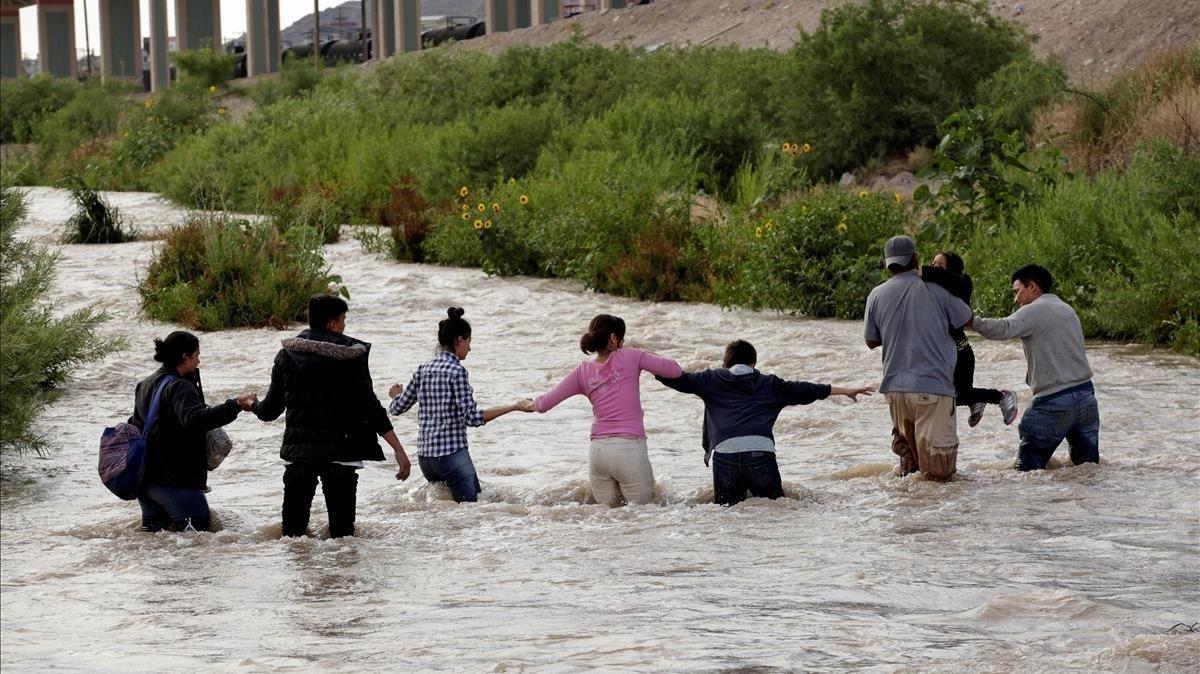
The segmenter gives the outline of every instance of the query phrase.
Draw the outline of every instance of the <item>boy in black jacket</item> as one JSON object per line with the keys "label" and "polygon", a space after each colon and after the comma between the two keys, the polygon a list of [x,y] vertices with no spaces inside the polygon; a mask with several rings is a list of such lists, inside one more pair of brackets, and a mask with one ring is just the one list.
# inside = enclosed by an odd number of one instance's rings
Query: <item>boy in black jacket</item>
{"label": "boy in black jacket", "polygon": [[848,388],[798,381],[788,381],[758,372],[754,367],[757,357],[755,348],[747,341],[737,340],[726,346],[722,368],[714,368],[672,379],[657,378],[665,386],[681,392],[697,395],[704,401],[705,411],[702,438],[706,466],[712,458],[715,503],[732,506],[750,496],[774,499],[784,495],[775,454],[773,426],[783,408],[791,405],[806,404],[835,395],[844,395],[857,402],[857,395],[871,395],[872,387]]}

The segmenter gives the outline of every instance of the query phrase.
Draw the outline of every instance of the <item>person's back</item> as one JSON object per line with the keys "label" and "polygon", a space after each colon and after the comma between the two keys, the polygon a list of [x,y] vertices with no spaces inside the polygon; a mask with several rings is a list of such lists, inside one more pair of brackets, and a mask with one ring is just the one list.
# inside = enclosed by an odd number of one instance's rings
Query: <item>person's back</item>
{"label": "person's back", "polygon": [[536,411],[544,412],[561,402],[566,396],[560,397],[560,393],[574,394],[579,393],[587,397],[593,408],[594,416],[591,433],[592,438],[610,437],[645,438],[644,413],[641,405],[639,380],[642,371],[660,371],[671,366],[669,360],[635,348],[623,347],[612,351],[603,364],[590,360],[581,362],[570,376],[575,380],[570,386],[557,388],[550,393],[535,400]]}

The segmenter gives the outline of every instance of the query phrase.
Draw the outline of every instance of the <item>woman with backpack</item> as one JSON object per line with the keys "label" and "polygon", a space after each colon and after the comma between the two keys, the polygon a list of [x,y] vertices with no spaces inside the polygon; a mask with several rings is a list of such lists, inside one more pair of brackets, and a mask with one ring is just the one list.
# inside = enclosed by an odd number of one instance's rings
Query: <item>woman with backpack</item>
{"label": "woman with backpack", "polygon": [[[200,350],[198,337],[186,331],[174,331],[164,339],[155,339],[154,359],[163,365],[136,386],[135,411],[128,423],[141,429],[147,440],[147,458],[138,498],[142,513],[142,531],[154,532],[164,529],[179,531],[190,527],[198,531],[206,531],[210,528],[211,516],[205,493],[208,469],[206,432],[230,424],[242,410],[249,410],[255,397],[242,395],[211,407],[205,404],[199,377]],[[159,398],[157,414],[149,429],[144,426],[155,396]]]}

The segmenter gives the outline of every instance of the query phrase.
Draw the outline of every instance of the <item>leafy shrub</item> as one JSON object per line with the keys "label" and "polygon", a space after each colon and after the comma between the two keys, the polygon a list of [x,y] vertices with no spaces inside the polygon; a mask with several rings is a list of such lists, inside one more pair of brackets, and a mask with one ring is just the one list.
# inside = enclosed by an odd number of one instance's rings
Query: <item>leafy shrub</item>
{"label": "leafy shrub", "polygon": [[908,209],[893,198],[863,191],[856,195],[832,188],[813,192],[807,197],[766,212],[731,233],[749,241],[738,277],[718,290],[718,298],[726,305],[733,304],[798,313],[815,317],[858,318],[862,316],[865,299],[873,287],[884,280],[882,265],[883,244],[892,236],[902,233],[909,218]]}
{"label": "leafy shrub", "polygon": [[181,75],[181,80],[188,79],[193,80],[203,87],[226,87],[233,76],[236,64],[236,55],[215,51],[209,47],[200,49],[173,53],[172,59]]}
{"label": "leafy shrub", "polygon": [[41,119],[53,113],[69,103],[82,87],[79,83],[68,79],[53,78],[47,75],[37,75],[29,78],[7,79],[0,81],[0,143],[26,143],[32,140],[34,128]]}
{"label": "leafy shrub", "polygon": [[318,191],[306,191],[302,193],[279,190],[269,195],[268,212],[277,228],[282,232],[301,227],[309,228],[320,235],[322,243],[334,243],[340,239],[340,226],[344,218],[336,205]]}
{"label": "leafy shrub", "polygon": [[163,247],[155,257],[139,287],[144,309],[151,318],[185,325],[199,330],[214,330],[232,327],[282,327],[303,317],[310,295],[329,291],[341,279],[330,274],[321,252],[321,236],[308,227],[296,227],[282,233],[269,223],[252,224],[245,221],[222,222],[215,220],[196,219],[170,232]]}
{"label": "leafy shrub", "polygon": [[35,124],[32,139],[43,153],[63,154],[75,151],[77,147],[114,133],[117,128],[123,103],[123,95],[130,89],[126,83],[112,82],[107,83],[91,82],[80,86],[70,101],[52,113],[43,117]]}
{"label": "leafy shrub", "polygon": [[302,98],[310,94],[326,76],[326,69],[314,59],[287,59],[282,64],[279,76],[275,78],[264,78],[250,87],[248,93],[251,99],[261,108],[287,98]]}
{"label": "leafy shrub", "polygon": [[134,239],[134,235],[123,227],[118,209],[112,206],[80,177],[75,176],[65,181],[77,210],[67,222],[63,239],[64,243],[78,244],[120,243]]}
{"label": "leafy shrub", "polygon": [[978,85],[1010,62],[1029,58],[1031,39],[1016,25],[989,14],[987,2],[976,0],[869,0],[861,3],[848,3],[823,10],[819,26],[811,33],[802,33],[791,54],[792,64],[787,90],[796,94],[784,100],[788,134],[814,146],[813,159],[820,175],[851,168],[890,150],[931,144],[938,124],[955,110],[973,105]]}
{"label": "leafy shrub", "polygon": [[1042,61],[1034,59],[1019,59],[1004,65],[990,77],[979,84],[976,98],[978,106],[988,112],[989,126],[1001,131],[1016,131],[1026,135],[1034,131],[1035,113],[1049,105],[1064,95],[1067,84],[1067,73],[1062,63],[1056,59]]}
{"label": "leafy shrub", "polygon": [[45,299],[55,276],[55,256],[40,246],[15,238],[16,231],[24,221],[27,207],[22,194],[12,188],[0,186],[0,382],[0,449],[42,453],[50,447],[48,441],[32,429],[33,421],[41,410],[55,399],[75,366],[97,360],[124,345],[121,340],[98,338],[95,330],[107,319],[104,313],[87,308],[56,319],[54,306]]}

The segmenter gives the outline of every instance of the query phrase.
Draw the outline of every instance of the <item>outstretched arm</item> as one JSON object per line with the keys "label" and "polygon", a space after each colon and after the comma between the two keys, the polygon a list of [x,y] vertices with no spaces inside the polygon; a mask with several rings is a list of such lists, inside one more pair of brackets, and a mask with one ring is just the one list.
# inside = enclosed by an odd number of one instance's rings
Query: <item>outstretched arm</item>
{"label": "outstretched arm", "polygon": [[577,395],[584,393],[579,382],[578,367],[571,372],[551,391],[534,399],[533,405],[536,412],[545,413],[568,398]]}
{"label": "outstretched arm", "polygon": [[285,408],[285,378],[283,358],[287,358],[286,353],[281,351],[277,356],[273,366],[270,385],[267,393],[264,398],[253,403],[250,409],[261,421],[272,421],[278,418],[283,412]]}
{"label": "outstretched arm", "polygon": [[857,402],[857,395],[871,396],[875,391],[874,387],[869,386],[853,388],[853,387],[830,386],[830,395],[842,395],[850,398],[852,401]]}
{"label": "outstretched arm", "polygon": [[679,392],[687,394],[700,395],[700,387],[703,377],[703,373],[683,373],[681,377],[671,378],[656,375],[656,379],[665,386]]}
{"label": "outstretched arm", "polygon": [[659,377],[672,378],[676,378],[683,375],[683,371],[677,362],[671,359],[648,352],[642,351],[640,353],[638,365],[641,370],[647,371]]}

